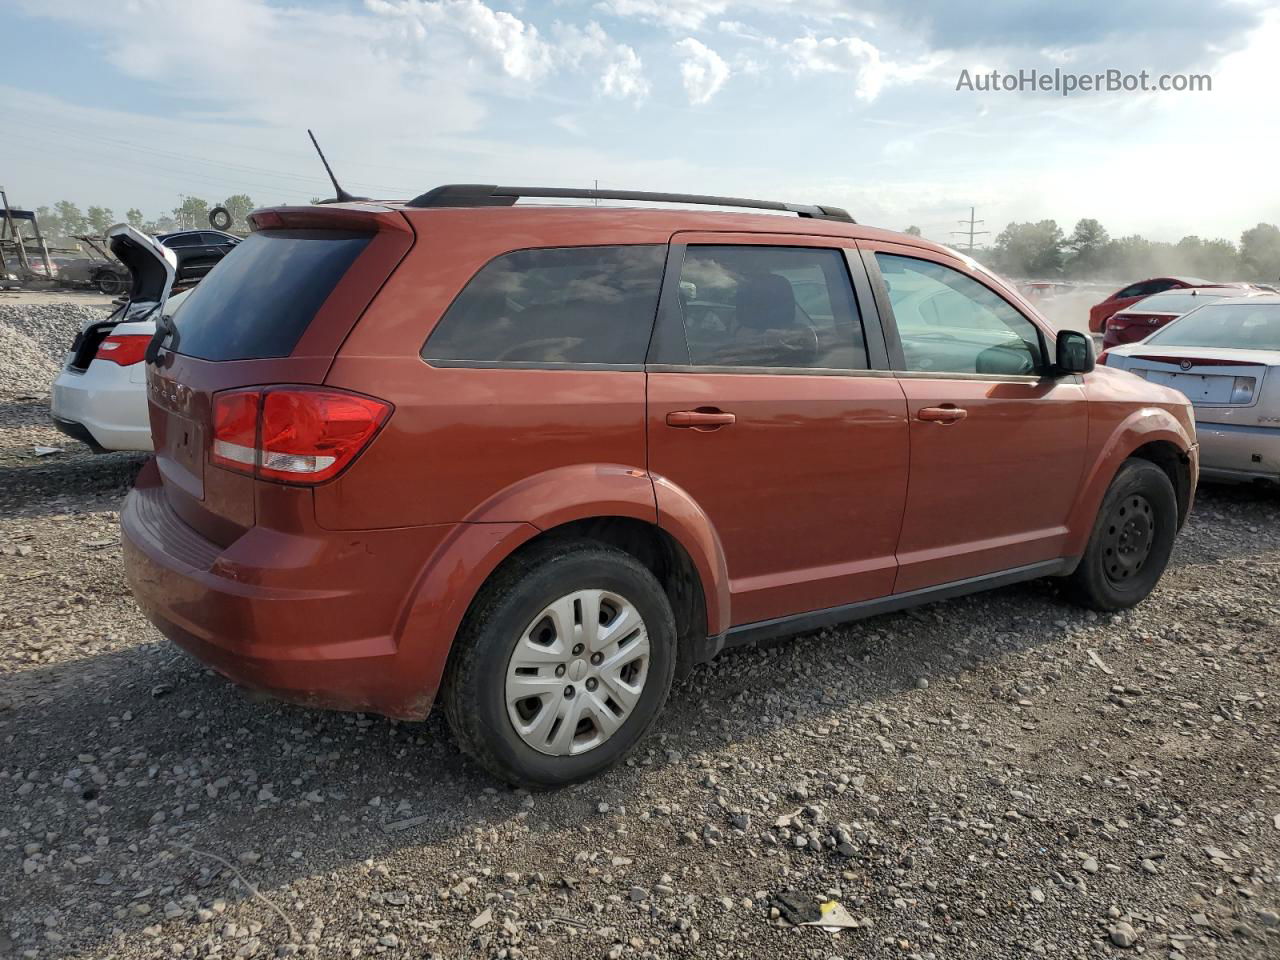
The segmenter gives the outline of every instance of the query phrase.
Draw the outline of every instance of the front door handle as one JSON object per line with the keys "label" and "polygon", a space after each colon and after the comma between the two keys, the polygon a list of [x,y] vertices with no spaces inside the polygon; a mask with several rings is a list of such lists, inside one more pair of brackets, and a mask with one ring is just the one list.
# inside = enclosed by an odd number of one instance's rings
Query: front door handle
{"label": "front door handle", "polygon": [[918,410],[916,416],[918,420],[946,424],[957,422],[966,418],[968,414],[967,410],[950,404],[936,407],[925,407]]}
{"label": "front door handle", "polygon": [[736,417],[733,413],[725,412],[715,409],[698,409],[669,412],[666,417],[667,425],[674,427],[709,430],[731,425],[736,422]]}

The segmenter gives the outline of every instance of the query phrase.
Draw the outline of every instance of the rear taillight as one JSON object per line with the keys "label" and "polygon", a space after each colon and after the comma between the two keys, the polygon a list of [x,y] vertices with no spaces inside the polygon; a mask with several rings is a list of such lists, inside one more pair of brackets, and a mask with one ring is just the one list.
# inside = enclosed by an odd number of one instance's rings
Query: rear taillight
{"label": "rear taillight", "polygon": [[140,362],[144,359],[147,348],[152,338],[150,334],[131,334],[127,335],[108,336],[99,344],[94,359],[104,360],[124,366],[129,366]]}
{"label": "rear taillight", "polygon": [[374,398],[343,391],[305,387],[269,387],[221,392],[213,397],[213,434],[209,460],[215,465],[261,478],[294,483],[315,484],[332,478],[350,464],[383,425],[392,409],[390,404]]}
{"label": "rear taillight", "polygon": [[1096,365],[1107,365],[1107,359],[1109,355],[1109,351],[1104,349],[1096,358]]}

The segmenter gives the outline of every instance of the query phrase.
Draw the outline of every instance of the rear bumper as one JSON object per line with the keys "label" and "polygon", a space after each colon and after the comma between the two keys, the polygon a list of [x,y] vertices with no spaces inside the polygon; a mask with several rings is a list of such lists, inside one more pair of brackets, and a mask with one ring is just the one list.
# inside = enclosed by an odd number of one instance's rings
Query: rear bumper
{"label": "rear bumper", "polygon": [[335,709],[373,712],[406,719],[419,719],[428,713],[454,633],[417,635],[407,642],[397,634],[408,598],[414,595],[423,565],[452,531],[453,525],[382,531],[286,533],[254,527],[224,549],[184,524],[169,505],[153,460],[144,469],[120,514],[126,574],[139,607],[167,638],[232,681],[296,703]]}
{"label": "rear bumper", "polygon": [[1201,479],[1223,482],[1249,482],[1259,480],[1280,481],[1280,428],[1245,425],[1197,422],[1197,434],[1200,445]]}
{"label": "rear bumper", "polygon": [[[153,450],[146,397],[143,364],[123,367],[113,363],[93,361],[83,373],[64,369],[52,384],[51,409],[55,425],[66,434],[89,443],[97,451],[149,451]],[[75,425],[83,430],[73,432]]]}

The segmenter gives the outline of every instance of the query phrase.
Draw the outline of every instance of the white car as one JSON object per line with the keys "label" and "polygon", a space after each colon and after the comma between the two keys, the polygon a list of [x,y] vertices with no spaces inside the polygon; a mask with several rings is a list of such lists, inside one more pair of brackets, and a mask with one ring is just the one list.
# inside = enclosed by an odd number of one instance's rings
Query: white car
{"label": "white car", "polygon": [[1176,319],[1142,341],[1108,349],[1099,360],[1107,366],[1124,369],[1150,381],[1181,390],[1193,403],[1200,450],[1200,474],[1203,479],[1224,482],[1267,481],[1280,483],[1280,295],[1268,294],[1245,297],[1213,299]]}
{"label": "white car", "polygon": [[51,413],[55,426],[66,435],[86,443],[97,452],[118,451],[149,451],[153,450],[147,405],[144,362],[146,350],[156,329],[156,317],[171,314],[186,293],[168,298],[176,275],[177,258],[172,250],[125,223],[108,229],[107,240],[113,254],[128,267],[133,278],[127,301],[104,320],[89,322],[77,336],[52,387]]}

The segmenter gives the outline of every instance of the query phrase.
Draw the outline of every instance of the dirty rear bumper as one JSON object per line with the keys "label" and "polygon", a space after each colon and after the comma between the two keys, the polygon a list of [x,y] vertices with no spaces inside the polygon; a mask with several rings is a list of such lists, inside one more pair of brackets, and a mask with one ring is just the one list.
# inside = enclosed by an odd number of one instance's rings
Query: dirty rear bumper
{"label": "dirty rear bumper", "polygon": [[409,646],[398,641],[397,626],[407,597],[412,594],[424,563],[452,526],[339,533],[321,530],[285,533],[253,527],[225,549],[202,537],[171,510],[153,460],[143,469],[120,514],[126,574],[136,600],[151,622],[171,641],[234,682],[289,701],[333,709],[373,712],[413,720],[427,714],[452,637],[418,636]]}

